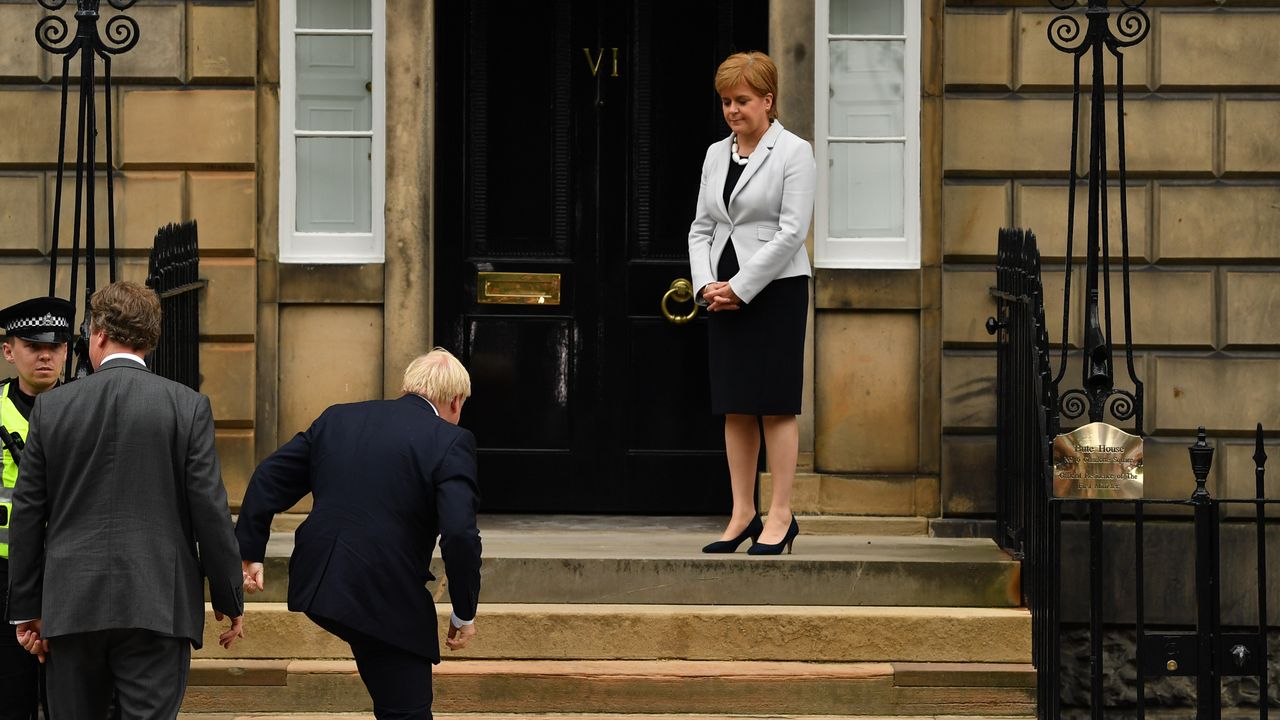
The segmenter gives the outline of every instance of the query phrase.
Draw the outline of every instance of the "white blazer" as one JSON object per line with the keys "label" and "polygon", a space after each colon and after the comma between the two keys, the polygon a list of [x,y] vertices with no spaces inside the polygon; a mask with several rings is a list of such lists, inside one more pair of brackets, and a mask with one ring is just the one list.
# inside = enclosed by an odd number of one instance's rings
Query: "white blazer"
{"label": "white blazer", "polygon": [[750,302],[772,279],[811,274],[805,242],[813,210],[816,170],[813,152],[809,143],[786,130],[776,119],[757,145],[732,192],[728,207],[724,204],[723,191],[729,165],[731,136],[710,145],[704,161],[695,219],[690,226],[689,245],[692,285],[698,291],[716,279],[716,268],[729,238],[733,241],[740,269],[729,281],[731,288],[745,302]]}

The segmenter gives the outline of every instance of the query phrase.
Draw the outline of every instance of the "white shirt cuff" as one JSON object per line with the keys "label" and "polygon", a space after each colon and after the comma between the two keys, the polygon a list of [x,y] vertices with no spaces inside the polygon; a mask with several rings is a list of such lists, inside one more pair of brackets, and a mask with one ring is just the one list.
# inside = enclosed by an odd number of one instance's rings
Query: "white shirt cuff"
{"label": "white shirt cuff", "polygon": [[31,622],[35,620],[35,618],[25,620],[18,620],[10,621],[10,625],[17,625]]}
{"label": "white shirt cuff", "polygon": [[461,620],[455,613],[451,613],[451,622],[454,627],[460,628],[474,624],[474,618],[471,620]]}

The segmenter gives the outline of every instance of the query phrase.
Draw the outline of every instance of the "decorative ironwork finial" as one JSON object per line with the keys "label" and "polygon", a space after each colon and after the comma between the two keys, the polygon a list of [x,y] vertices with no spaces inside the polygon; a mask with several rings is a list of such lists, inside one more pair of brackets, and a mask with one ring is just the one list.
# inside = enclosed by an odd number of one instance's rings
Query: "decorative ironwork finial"
{"label": "decorative ironwork finial", "polygon": [[[101,0],[76,0],[76,15],[91,13],[97,14],[101,4]],[[66,6],[69,0],[37,0],[38,4],[48,10],[55,11],[59,10]],[[122,11],[130,8],[138,0],[108,0],[109,4],[114,8]]]}
{"label": "decorative ironwork finial", "polygon": [[[1089,0],[1083,11],[1084,24],[1079,17],[1077,0],[1048,0],[1053,7],[1063,12],[1048,23],[1047,34],[1051,45],[1073,57],[1074,70],[1064,294],[1060,364],[1052,384],[1059,414],[1072,421],[1088,413],[1090,423],[1102,421],[1108,411],[1117,421],[1134,420],[1137,434],[1143,434],[1143,384],[1137,375],[1133,357],[1130,300],[1127,177],[1125,155],[1124,80],[1124,49],[1142,42],[1150,32],[1150,18],[1142,7],[1147,0],[1122,0],[1115,13],[1106,0]],[[1086,275],[1081,387],[1060,392],[1067,365],[1072,276],[1075,263],[1073,250],[1079,173],[1077,162],[1080,141],[1081,65],[1086,56],[1091,60],[1088,139],[1089,144],[1088,187],[1088,211],[1086,215]],[[1113,357],[1110,216],[1108,211],[1105,59],[1109,55],[1115,60],[1116,152],[1120,213],[1124,345],[1127,373],[1135,391],[1117,388]]]}
{"label": "decorative ironwork finial", "polygon": [[1197,486],[1192,495],[1192,499],[1209,499],[1210,494],[1206,486],[1207,478],[1211,468],[1215,449],[1207,441],[1205,426],[1199,426],[1197,436],[1197,441],[1188,448],[1191,460],[1192,467],[1196,480]]}
{"label": "decorative ironwork finial", "polygon": [[1255,451],[1252,457],[1255,464],[1256,498],[1261,499],[1266,498],[1265,489],[1265,467],[1268,457],[1264,445],[1264,433],[1262,424],[1259,422],[1256,427],[1255,440]]}
{"label": "decorative ironwork finial", "polygon": [[[105,153],[106,199],[109,273],[112,283],[116,278],[116,261],[112,105],[110,101],[112,81],[111,66],[112,58],[133,48],[139,39],[139,26],[133,18],[123,14],[112,15],[99,32],[101,0],[76,0],[76,32],[71,34],[66,19],[56,14],[45,15],[35,25],[35,36],[39,45],[48,52],[62,57],[60,128],[50,256],[49,295],[54,297],[58,290],[57,280],[68,123],[67,113],[73,58],[79,57],[79,98],[76,122],[75,187],[69,298],[74,304],[79,287],[78,277],[83,237],[85,275],[80,338],[67,358],[65,377],[72,378],[72,363],[76,363],[75,378],[92,373],[87,344],[88,302],[96,288],[97,240],[96,234],[98,151],[100,144]],[[101,60],[102,89],[108,101],[104,103],[105,132],[99,134],[96,97],[98,75],[94,65]],[[49,11],[57,11],[67,6],[69,0],[37,0],[39,5]],[[137,0],[106,0],[113,9],[123,11],[134,5]]]}

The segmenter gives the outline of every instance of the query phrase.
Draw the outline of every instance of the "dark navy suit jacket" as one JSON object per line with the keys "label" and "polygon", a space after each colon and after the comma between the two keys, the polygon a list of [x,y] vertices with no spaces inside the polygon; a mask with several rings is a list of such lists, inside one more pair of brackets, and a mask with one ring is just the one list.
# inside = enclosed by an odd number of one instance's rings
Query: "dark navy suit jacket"
{"label": "dark navy suit jacket", "polygon": [[481,542],[475,519],[478,503],[474,435],[440,418],[426,400],[412,393],[398,399],[331,406],[312,425],[259,464],[247,489],[235,531],[243,560],[262,561],[273,515],[291,507],[309,492],[313,494],[313,509],[297,531],[289,569],[288,608],[324,617],[413,653],[439,661],[438,626],[433,600],[425,586],[438,534],[454,613],[463,621],[475,618],[480,586]]}

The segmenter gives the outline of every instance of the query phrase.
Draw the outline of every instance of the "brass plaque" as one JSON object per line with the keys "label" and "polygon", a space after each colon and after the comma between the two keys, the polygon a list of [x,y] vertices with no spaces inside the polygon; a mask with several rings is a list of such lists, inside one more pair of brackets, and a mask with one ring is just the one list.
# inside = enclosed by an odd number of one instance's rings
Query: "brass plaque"
{"label": "brass plaque", "polygon": [[1106,423],[1096,422],[1081,427],[1069,433],[1058,435],[1053,442],[1053,492],[1055,497],[1090,499],[1139,499],[1143,497],[1143,439]]}
{"label": "brass plaque", "polygon": [[479,272],[477,279],[478,302],[482,304],[551,305],[559,305],[561,294],[561,277],[558,273]]}

